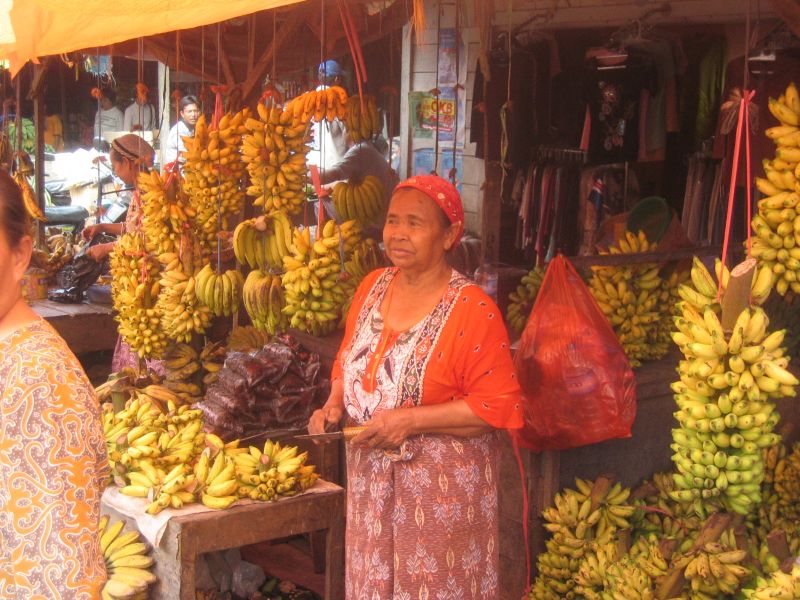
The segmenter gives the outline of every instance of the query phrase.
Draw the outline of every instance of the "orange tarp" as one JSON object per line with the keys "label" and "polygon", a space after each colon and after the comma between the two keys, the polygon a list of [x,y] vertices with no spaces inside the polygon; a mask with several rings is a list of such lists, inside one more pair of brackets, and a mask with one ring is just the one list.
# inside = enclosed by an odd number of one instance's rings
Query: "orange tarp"
{"label": "orange tarp", "polygon": [[267,9],[295,3],[303,0],[12,0],[0,0],[0,59],[9,59],[13,76],[29,61],[45,56],[109,45],[140,37],[215,23]]}

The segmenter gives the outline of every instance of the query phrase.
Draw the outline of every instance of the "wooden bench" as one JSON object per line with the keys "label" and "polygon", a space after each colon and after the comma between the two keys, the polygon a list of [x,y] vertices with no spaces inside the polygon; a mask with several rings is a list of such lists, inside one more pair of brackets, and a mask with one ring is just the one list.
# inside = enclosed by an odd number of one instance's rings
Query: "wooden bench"
{"label": "wooden bench", "polygon": [[31,302],[31,308],[51,325],[67,343],[74,354],[78,355],[88,352],[111,350],[115,348],[118,332],[113,310],[111,306],[88,303],[67,304],[46,300],[36,300]]}

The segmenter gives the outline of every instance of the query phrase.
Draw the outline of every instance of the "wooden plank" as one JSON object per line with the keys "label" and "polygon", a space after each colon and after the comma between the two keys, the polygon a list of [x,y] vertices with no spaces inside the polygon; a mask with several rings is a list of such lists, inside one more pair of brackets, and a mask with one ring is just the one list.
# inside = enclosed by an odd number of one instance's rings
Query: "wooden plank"
{"label": "wooden plank", "polygon": [[32,309],[49,323],[65,341],[74,354],[78,355],[88,352],[114,349],[118,336],[117,325],[110,307],[88,303],[74,304],[61,304],[46,300],[38,300],[31,304]]}

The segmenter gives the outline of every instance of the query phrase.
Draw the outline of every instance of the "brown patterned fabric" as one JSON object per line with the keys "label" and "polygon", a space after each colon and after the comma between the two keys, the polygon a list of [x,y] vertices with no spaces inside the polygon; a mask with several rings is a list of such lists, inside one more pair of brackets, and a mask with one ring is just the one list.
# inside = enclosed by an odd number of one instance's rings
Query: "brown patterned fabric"
{"label": "brown patterned fabric", "polygon": [[0,340],[0,598],[8,600],[92,600],[98,598],[107,575],[99,543],[98,526],[101,496],[109,471],[100,412],[92,387],[73,354],[51,326],[39,319]]}

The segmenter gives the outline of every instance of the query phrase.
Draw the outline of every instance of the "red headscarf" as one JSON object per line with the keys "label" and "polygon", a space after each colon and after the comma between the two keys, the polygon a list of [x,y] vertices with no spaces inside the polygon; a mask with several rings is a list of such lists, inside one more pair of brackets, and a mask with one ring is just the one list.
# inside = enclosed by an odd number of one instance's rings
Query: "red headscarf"
{"label": "red headscarf", "polygon": [[429,197],[442,209],[452,224],[459,224],[459,230],[453,245],[459,244],[464,228],[464,215],[462,202],[458,191],[452,183],[436,175],[418,175],[410,178],[398,184],[395,189],[409,188],[420,191]]}

